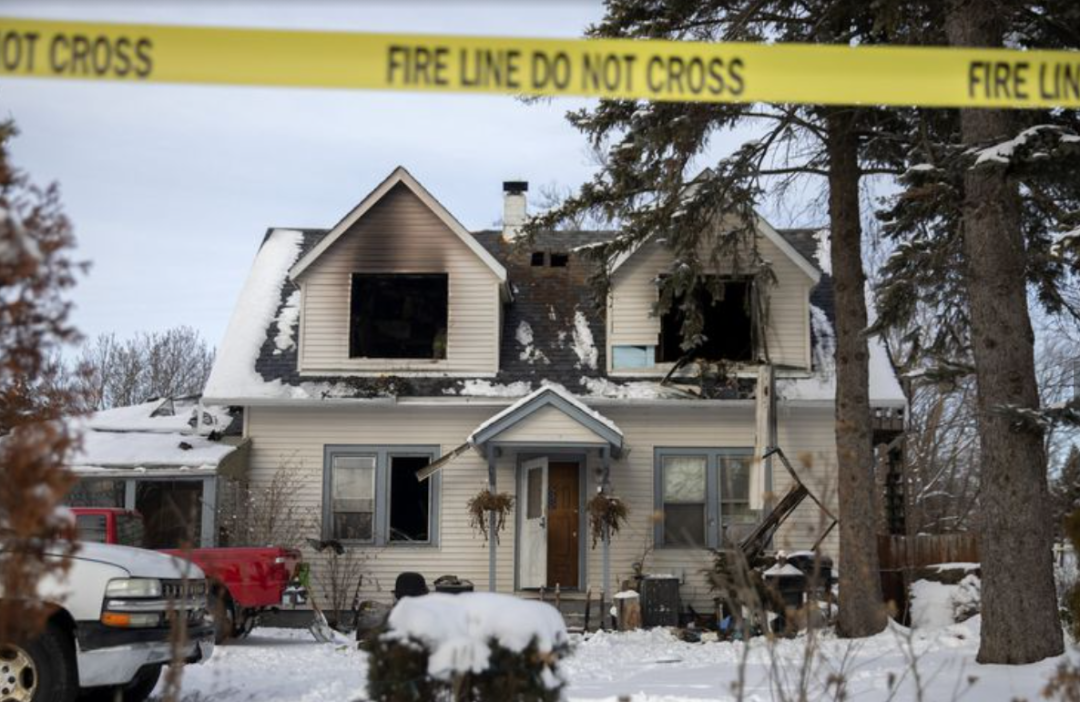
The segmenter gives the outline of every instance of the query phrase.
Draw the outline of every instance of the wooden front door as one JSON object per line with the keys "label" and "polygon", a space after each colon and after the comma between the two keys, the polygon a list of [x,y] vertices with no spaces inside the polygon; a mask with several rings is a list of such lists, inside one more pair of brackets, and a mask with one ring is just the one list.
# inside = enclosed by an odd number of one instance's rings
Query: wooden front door
{"label": "wooden front door", "polygon": [[580,514],[579,467],[576,462],[553,462],[549,463],[547,578],[547,586],[552,587],[558,585],[562,588],[577,588],[579,584],[579,542]]}

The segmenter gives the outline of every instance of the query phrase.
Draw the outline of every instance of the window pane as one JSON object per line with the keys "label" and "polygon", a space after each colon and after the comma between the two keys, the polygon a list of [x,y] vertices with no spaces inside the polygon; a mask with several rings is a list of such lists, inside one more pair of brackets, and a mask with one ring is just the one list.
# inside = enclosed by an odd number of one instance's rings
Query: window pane
{"label": "window pane", "polygon": [[448,290],[448,276],[444,274],[353,274],[352,279],[350,318],[350,357],[386,359],[392,358],[411,359],[445,359],[447,350]]}
{"label": "window pane", "polygon": [[526,519],[539,519],[542,515],[542,508],[543,490],[542,486],[543,476],[543,470],[539,468],[528,470],[527,479],[527,496]]}
{"label": "window pane", "polygon": [[333,537],[337,539],[370,541],[373,537],[373,514],[369,512],[363,513],[352,513],[340,512],[333,515]]}
{"label": "window pane", "polygon": [[144,528],[142,519],[136,516],[129,514],[117,514],[116,519],[117,541],[122,545],[137,547],[142,547],[144,542]]}
{"label": "window pane", "polygon": [[695,502],[704,502],[706,493],[706,468],[707,462],[705,456],[665,456],[663,460],[663,494],[665,503],[680,502],[684,503]]}
{"label": "window pane", "polygon": [[748,502],[749,500],[751,462],[749,457],[729,457],[722,458],[722,475],[721,498],[726,501],[739,501]]}
{"label": "window pane", "polygon": [[665,504],[664,509],[664,544],[670,546],[705,546],[705,504]]}
{"label": "window pane", "polygon": [[76,523],[79,539],[82,541],[96,543],[105,543],[107,539],[106,519],[105,515],[78,515],[76,518]]}
{"label": "window pane", "polygon": [[125,485],[123,480],[113,480],[92,479],[88,480],[79,480],[71,490],[66,499],[66,504],[75,507],[124,507]]}
{"label": "window pane", "polygon": [[428,456],[390,456],[390,489],[389,540],[393,542],[428,542],[430,533],[430,480],[417,481],[416,473],[431,462]]}
{"label": "window pane", "polygon": [[376,461],[375,456],[334,456],[332,460],[331,489],[333,533],[334,538],[350,540],[370,540],[373,536],[373,526]]}
{"label": "window pane", "polygon": [[151,549],[181,548],[186,545],[198,545],[201,541],[201,532],[203,501],[203,480],[136,481],[136,510],[144,517],[145,537],[144,547]]}

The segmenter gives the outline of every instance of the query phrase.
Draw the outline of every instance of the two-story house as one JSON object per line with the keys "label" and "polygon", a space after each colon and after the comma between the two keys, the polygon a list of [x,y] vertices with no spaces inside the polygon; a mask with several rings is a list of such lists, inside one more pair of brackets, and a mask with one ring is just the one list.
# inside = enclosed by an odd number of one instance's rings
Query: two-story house
{"label": "two-story house", "polygon": [[[662,382],[680,355],[678,311],[656,316],[657,281],[674,262],[660,237],[613,262],[609,299],[597,305],[582,248],[617,235],[613,232],[559,231],[537,235],[527,247],[515,243],[525,212],[525,183],[504,183],[504,228],[496,231],[468,231],[407,171],[399,167],[329,230],[270,229],[257,253],[205,391],[204,403],[244,407],[244,437],[250,440],[250,480],[268,482],[281,465],[302,473],[306,487],[294,497],[319,516],[323,536],[372,553],[367,581],[380,581],[385,598],[397,574],[416,570],[431,578],[450,573],[508,593],[558,585],[565,591],[618,587],[638,562],[648,571],[681,575],[684,600],[705,602],[710,596],[701,570],[726,534],[757,520],[770,494],[786,491],[789,477],[758,458],[766,447],[778,444],[797,465],[804,481],[828,502],[835,502],[832,305],[829,279],[816,259],[823,235],[809,230],[778,231],[759,218],[756,243],[774,275],[762,310],[748,302],[756,282],[752,271],[737,275],[726,263],[717,264],[721,292],[704,305],[707,356],[730,361],[726,376],[693,390]],[[592,546],[584,505],[607,478],[610,493],[629,504],[629,523],[607,544]],[[488,543],[470,527],[466,505],[477,492],[490,485],[517,500],[505,531]],[[905,402],[882,348],[872,346],[872,403],[882,411],[902,411]],[[818,512],[806,503],[776,537],[778,548],[807,548],[823,529]],[[762,400],[763,348],[776,384],[772,403]],[[835,533],[823,548],[836,554]]]}

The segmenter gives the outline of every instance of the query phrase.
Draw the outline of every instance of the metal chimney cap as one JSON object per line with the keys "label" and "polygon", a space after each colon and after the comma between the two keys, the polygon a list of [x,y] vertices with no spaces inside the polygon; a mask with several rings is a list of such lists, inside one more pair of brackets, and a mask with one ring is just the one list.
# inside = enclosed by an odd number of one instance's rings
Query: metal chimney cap
{"label": "metal chimney cap", "polygon": [[528,191],[528,181],[503,181],[503,192],[510,194],[520,194]]}

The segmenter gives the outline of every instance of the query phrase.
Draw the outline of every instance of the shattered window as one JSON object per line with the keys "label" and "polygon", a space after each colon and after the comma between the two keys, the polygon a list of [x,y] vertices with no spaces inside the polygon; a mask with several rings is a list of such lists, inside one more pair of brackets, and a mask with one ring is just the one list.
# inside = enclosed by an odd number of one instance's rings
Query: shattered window
{"label": "shattered window", "polygon": [[[710,360],[752,361],[754,356],[751,300],[750,296],[751,282],[747,280],[719,280],[714,276],[698,286],[694,293],[697,298],[698,308],[703,316],[702,341],[693,351],[694,357]],[[682,308],[685,297],[680,295],[674,299],[671,308],[661,317],[661,330],[657,352],[657,361],[663,363],[677,362],[686,352],[682,347],[682,329],[685,318]]]}
{"label": "shattered window", "polygon": [[350,358],[403,359],[445,359],[447,348],[448,292],[448,274],[363,274],[357,273],[352,276],[350,316]]}
{"label": "shattered window", "polygon": [[390,455],[390,493],[389,538],[390,542],[413,543],[427,543],[430,539],[430,519],[431,515],[430,492],[431,480],[417,481],[416,473],[431,462],[430,456]]}

